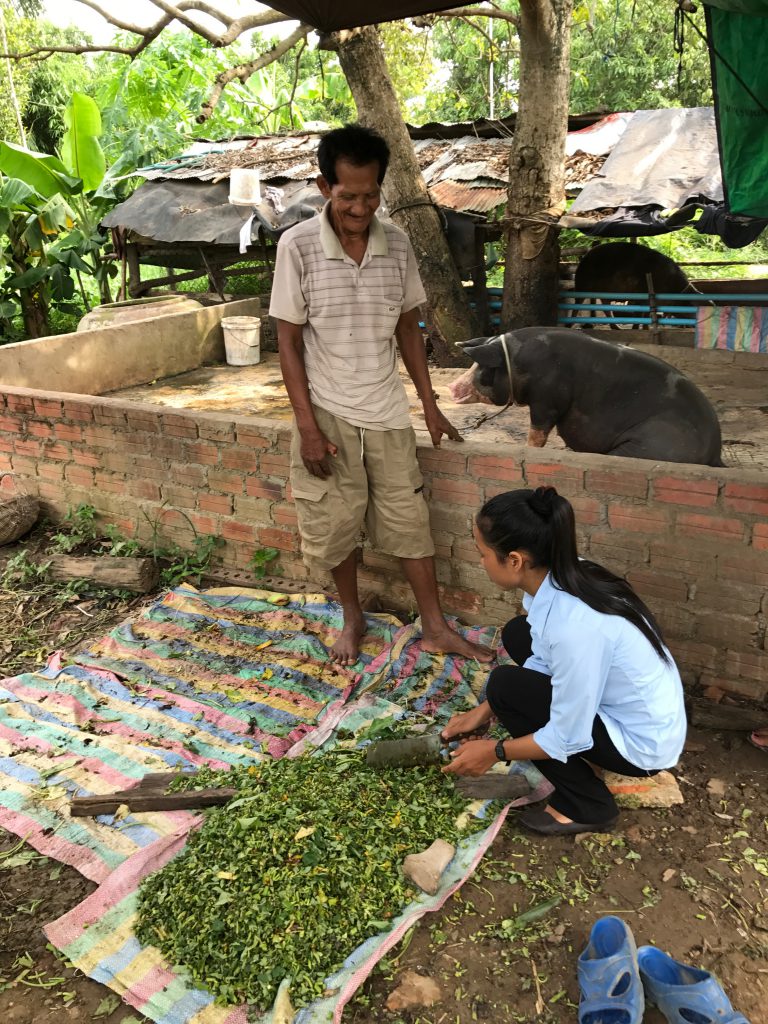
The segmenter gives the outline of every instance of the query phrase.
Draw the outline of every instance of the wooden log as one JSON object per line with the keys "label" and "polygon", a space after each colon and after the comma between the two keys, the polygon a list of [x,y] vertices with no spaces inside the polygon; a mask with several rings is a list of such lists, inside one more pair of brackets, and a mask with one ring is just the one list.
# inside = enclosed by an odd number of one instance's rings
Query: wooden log
{"label": "wooden log", "polygon": [[750,708],[714,702],[707,700],[692,700],[690,707],[690,722],[695,726],[709,729],[750,732],[768,727],[768,710]]}
{"label": "wooden log", "polygon": [[133,812],[188,809],[222,805],[228,802],[237,792],[235,788],[223,787],[168,793],[167,789],[174,780],[195,774],[187,772],[147,773],[136,785],[127,789],[101,794],[73,798],[70,807],[70,814],[75,817],[114,814],[121,805],[126,805]]}
{"label": "wooden log", "polygon": [[114,557],[105,555],[98,557],[77,557],[62,555],[51,558],[49,572],[53,579],[65,581],[78,580],[86,580],[102,588],[124,590],[141,594],[149,592],[157,586],[159,575],[155,562],[149,558]]}

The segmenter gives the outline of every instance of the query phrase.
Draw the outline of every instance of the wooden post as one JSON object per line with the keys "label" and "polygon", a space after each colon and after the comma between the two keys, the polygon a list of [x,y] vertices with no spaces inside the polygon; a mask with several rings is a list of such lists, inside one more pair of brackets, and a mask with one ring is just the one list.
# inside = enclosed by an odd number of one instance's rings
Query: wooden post
{"label": "wooden post", "polygon": [[651,334],[653,343],[658,345],[660,335],[658,319],[658,314],[654,284],[652,275],[648,272],[646,279],[649,297],[649,305],[651,321]]}

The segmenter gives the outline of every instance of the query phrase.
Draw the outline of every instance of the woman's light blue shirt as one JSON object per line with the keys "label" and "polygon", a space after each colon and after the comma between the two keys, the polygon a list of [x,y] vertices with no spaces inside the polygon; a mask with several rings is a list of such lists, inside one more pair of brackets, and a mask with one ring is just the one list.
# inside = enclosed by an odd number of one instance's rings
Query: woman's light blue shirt
{"label": "woman's light blue shirt", "polygon": [[675,662],[665,664],[639,629],[622,617],[597,612],[578,598],[557,588],[548,574],[535,595],[524,595],[523,601],[531,631],[533,653],[523,666],[552,677],[552,698],[549,722],[532,737],[551,758],[561,761],[591,748],[594,716],[598,714],[618,751],[636,767],[652,770],[672,767],[679,759],[687,733],[682,684]]}

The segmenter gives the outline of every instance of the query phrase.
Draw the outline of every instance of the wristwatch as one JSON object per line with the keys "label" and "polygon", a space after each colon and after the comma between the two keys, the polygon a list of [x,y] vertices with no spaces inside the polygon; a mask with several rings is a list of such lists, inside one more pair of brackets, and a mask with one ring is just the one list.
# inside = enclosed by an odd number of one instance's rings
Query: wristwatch
{"label": "wristwatch", "polygon": [[505,762],[508,766],[511,762],[511,759],[508,759],[504,749],[504,744],[505,740],[499,740],[495,746],[495,755],[497,760]]}

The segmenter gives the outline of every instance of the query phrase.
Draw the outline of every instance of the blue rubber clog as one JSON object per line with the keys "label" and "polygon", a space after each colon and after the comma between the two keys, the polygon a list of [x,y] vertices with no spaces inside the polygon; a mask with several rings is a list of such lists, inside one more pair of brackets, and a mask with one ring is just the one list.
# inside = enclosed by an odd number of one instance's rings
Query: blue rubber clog
{"label": "blue rubber clog", "polygon": [[644,1008],[644,995],[637,964],[637,950],[632,932],[623,920],[615,916],[607,916],[598,920],[593,927],[588,945],[578,958],[577,969],[581,995],[578,1018],[579,1024],[641,1024]]}
{"label": "blue rubber clog", "polygon": [[670,1024],[750,1024],[741,1013],[735,1011],[720,985],[710,972],[680,963],[654,946],[642,946],[638,951],[638,965],[647,1000],[658,1007]]}

